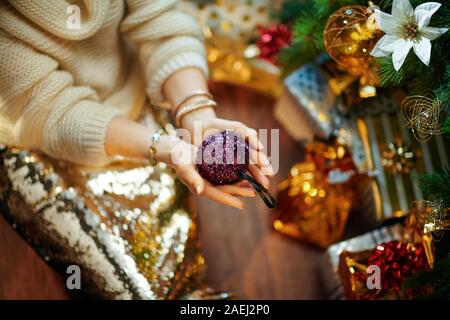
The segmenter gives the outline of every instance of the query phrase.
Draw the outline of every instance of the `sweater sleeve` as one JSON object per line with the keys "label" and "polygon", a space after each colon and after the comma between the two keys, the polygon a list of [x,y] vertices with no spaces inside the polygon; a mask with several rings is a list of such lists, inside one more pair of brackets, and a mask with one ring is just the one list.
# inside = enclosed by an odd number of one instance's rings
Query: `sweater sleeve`
{"label": "sweater sleeve", "polygon": [[137,0],[127,0],[128,13],[121,26],[121,30],[126,33],[131,40],[139,45],[139,54],[144,69],[147,82],[147,93],[153,103],[160,103],[163,99],[162,87],[166,79],[177,70],[187,67],[197,67],[207,76],[208,72],[202,33],[195,19],[188,15],[175,10],[176,0],[151,0],[147,1]]}
{"label": "sweater sleeve", "polygon": [[0,116],[2,124],[0,127],[1,135],[6,141],[0,142],[27,148],[38,149],[55,158],[63,159],[82,164],[99,165],[109,162],[110,158],[106,153],[104,144],[107,127],[112,119],[121,114],[120,110],[100,103],[94,90],[85,86],[74,86],[72,74],[58,68],[58,63],[48,56],[37,51],[19,40],[10,37],[4,33],[0,32],[0,51],[2,55],[0,62]]}

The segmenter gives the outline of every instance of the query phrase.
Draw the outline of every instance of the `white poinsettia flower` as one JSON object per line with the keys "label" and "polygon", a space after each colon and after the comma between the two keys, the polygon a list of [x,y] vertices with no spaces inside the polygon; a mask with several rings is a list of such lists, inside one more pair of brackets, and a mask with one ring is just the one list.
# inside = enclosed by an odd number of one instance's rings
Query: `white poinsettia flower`
{"label": "white poinsettia flower", "polygon": [[428,26],[432,15],[440,8],[441,4],[436,2],[428,2],[417,6],[414,11],[409,0],[394,0],[392,7],[392,15],[388,14],[376,9],[374,13],[376,21],[381,29],[386,33],[376,44],[371,53],[372,56],[378,57],[387,56],[391,54],[395,70],[399,70],[412,47],[417,56],[425,65],[429,65],[431,53],[431,41],[437,38],[446,32],[449,28],[437,28]]}

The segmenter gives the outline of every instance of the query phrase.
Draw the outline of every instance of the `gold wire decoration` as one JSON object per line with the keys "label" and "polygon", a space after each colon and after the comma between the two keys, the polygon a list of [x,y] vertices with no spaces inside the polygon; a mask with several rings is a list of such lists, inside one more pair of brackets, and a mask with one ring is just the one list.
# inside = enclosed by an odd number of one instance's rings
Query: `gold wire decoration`
{"label": "gold wire decoration", "polygon": [[405,122],[405,127],[411,129],[414,136],[419,142],[424,143],[428,141],[432,136],[441,134],[443,133],[442,126],[445,118],[445,114],[443,109],[442,102],[434,96],[433,92],[428,92],[423,95],[416,95],[410,96],[404,99],[401,106],[402,111]]}
{"label": "gold wire decoration", "polygon": [[450,214],[448,209],[443,207],[442,200],[436,200],[432,201],[428,200],[419,200],[413,202],[411,206],[412,212],[415,218],[416,228],[426,235],[427,234],[432,236],[433,240],[437,242],[441,240],[443,236],[444,231],[450,230]]}
{"label": "gold wire decoration", "polygon": [[401,142],[392,142],[382,149],[381,157],[383,166],[386,171],[394,175],[400,173],[405,175],[409,175],[414,167],[417,159],[419,155],[418,151],[412,149],[408,146]]}
{"label": "gold wire decoration", "polygon": [[448,210],[444,209],[442,205],[442,200],[417,200],[412,203],[410,209],[410,213],[405,225],[406,227],[406,234],[408,234],[411,242],[421,242],[425,251],[426,256],[429,267],[433,269],[434,261],[434,243],[439,241],[442,239],[444,231],[450,227],[450,221],[447,213]]}

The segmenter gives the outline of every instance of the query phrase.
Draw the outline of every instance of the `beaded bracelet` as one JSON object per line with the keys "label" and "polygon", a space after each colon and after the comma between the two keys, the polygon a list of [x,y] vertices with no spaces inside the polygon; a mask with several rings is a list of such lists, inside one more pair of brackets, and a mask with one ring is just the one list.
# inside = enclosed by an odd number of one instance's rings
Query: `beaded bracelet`
{"label": "beaded bracelet", "polygon": [[178,111],[179,108],[187,101],[191,98],[193,97],[200,96],[205,96],[210,99],[214,99],[213,98],[212,94],[207,91],[202,90],[198,90],[191,93],[180,101],[177,105],[173,110],[173,115],[176,115]]}
{"label": "beaded bracelet", "polygon": [[178,110],[175,116],[175,122],[178,127],[180,126],[182,118],[186,115],[192,112],[203,108],[210,107],[215,107],[218,105],[217,104],[214,100],[210,99],[206,99],[202,100],[199,100],[183,106]]}

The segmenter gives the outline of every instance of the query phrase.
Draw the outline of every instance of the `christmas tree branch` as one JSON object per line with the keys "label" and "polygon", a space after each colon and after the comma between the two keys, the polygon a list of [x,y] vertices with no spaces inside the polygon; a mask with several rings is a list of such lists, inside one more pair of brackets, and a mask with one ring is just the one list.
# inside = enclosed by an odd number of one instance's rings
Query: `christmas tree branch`
{"label": "christmas tree branch", "polygon": [[434,290],[430,295],[426,296],[422,296],[421,298],[439,299],[448,299],[450,296],[450,255],[448,255],[443,258],[437,261],[436,262],[433,269],[429,271],[422,270],[418,272],[415,276],[411,278],[405,283],[405,287],[408,288],[421,289],[423,292],[427,291],[423,289],[430,288]]}
{"label": "christmas tree branch", "polygon": [[442,199],[444,207],[450,207],[450,170],[446,169],[432,174],[425,174],[419,177],[419,181],[420,187],[425,196],[429,198],[433,196],[436,196]]}

